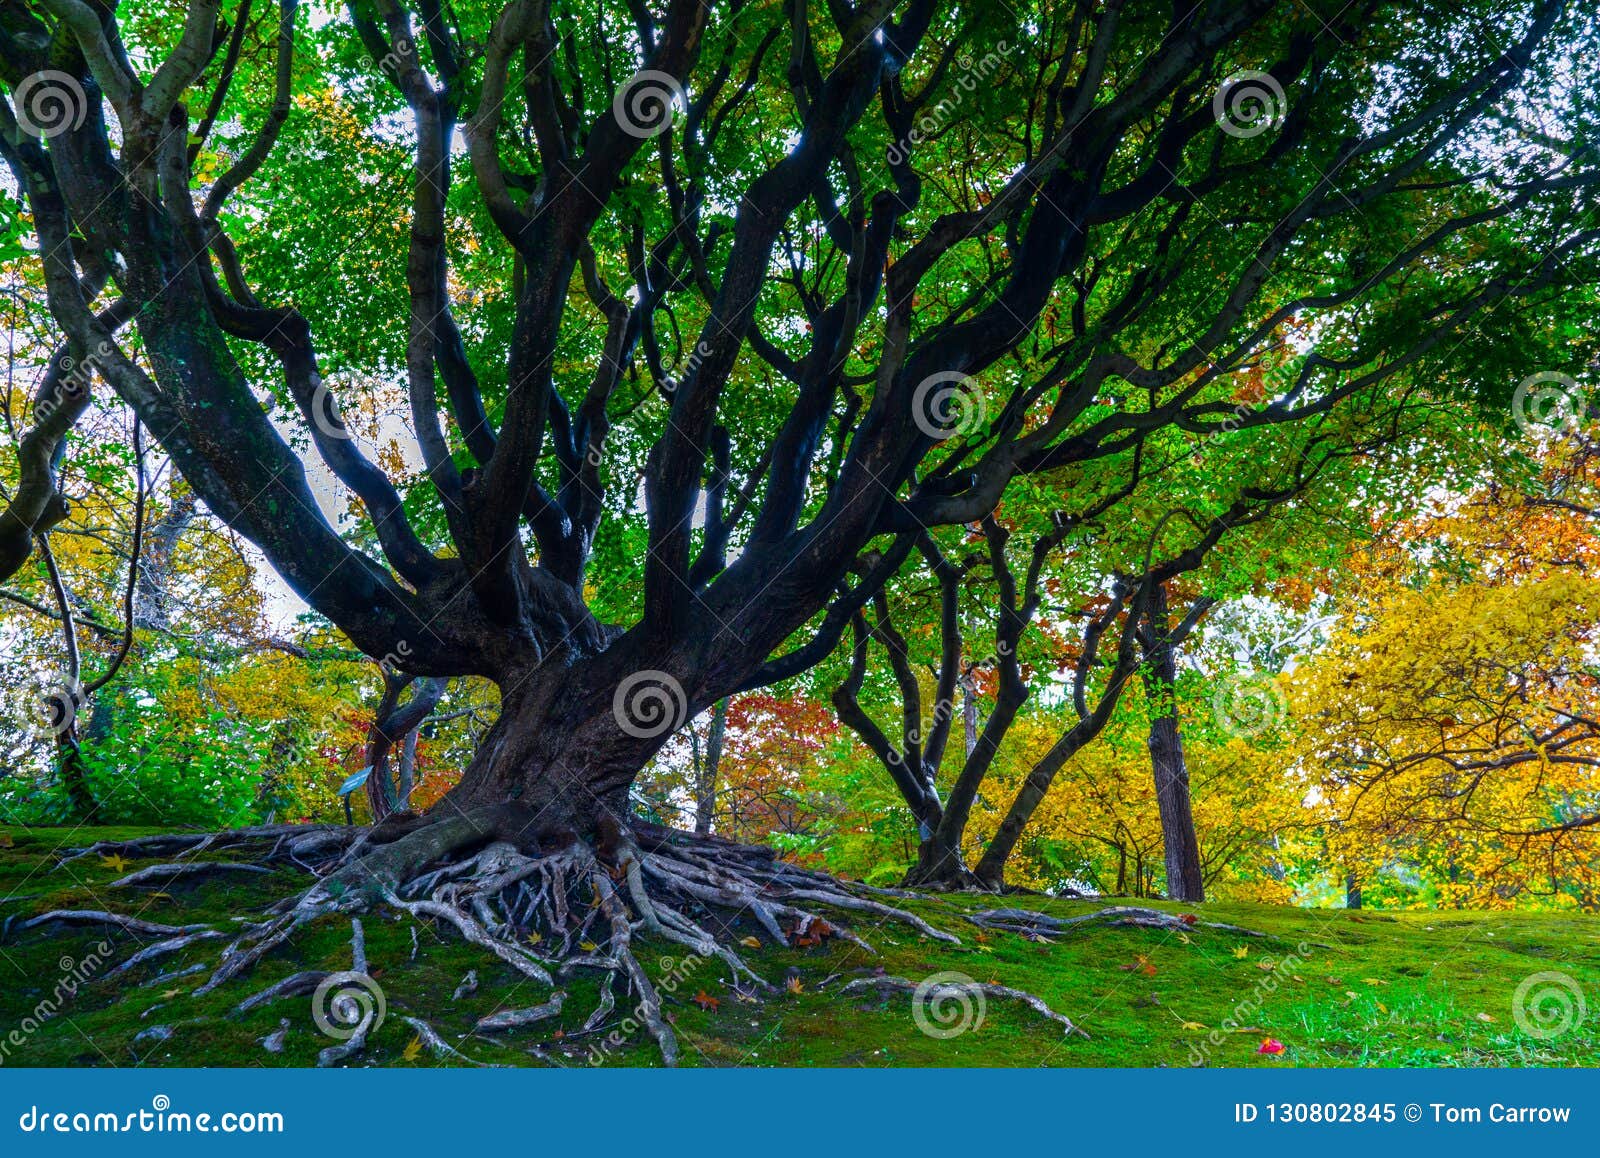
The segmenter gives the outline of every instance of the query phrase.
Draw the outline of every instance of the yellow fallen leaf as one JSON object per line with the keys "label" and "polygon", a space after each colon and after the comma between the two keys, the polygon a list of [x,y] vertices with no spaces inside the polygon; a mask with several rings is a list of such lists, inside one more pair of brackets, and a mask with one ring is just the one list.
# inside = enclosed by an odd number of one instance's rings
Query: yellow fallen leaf
{"label": "yellow fallen leaf", "polygon": [[1491,1015],[1485,1012],[1481,1012],[1476,1015],[1477,1020],[1486,1023],[1493,1023],[1496,1019]]}
{"label": "yellow fallen leaf", "polygon": [[1238,959],[1244,959],[1248,957],[1249,950],[1247,946],[1240,946],[1233,950],[1234,957]]}
{"label": "yellow fallen leaf", "polygon": [[804,985],[802,981],[799,977],[790,977],[787,982],[787,988],[788,992],[795,995],[803,993]]}
{"label": "yellow fallen leaf", "polygon": [[1191,944],[1192,942],[1190,937],[1186,933],[1178,932],[1177,937],[1182,944]]}
{"label": "yellow fallen leaf", "polygon": [[417,1035],[406,1045],[403,1051],[402,1056],[405,1061],[415,1061],[420,1054],[422,1049],[421,1035]]}
{"label": "yellow fallen leaf", "polygon": [[183,991],[177,988],[164,991],[160,994],[161,998],[169,1000],[181,995]]}
{"label": "yellow fallen leaf", "polygon": [[1377,986],[1387,985],[1390,983],[1386,980],[1375,978],[1363,978],[1362,980],[1365,984]]}
{"label": "yellow fallen leaf", "polygon": [[753,949],[758,949],[762,946],[760,940],[754,936],[748,936],[741,939],[739,943],[744,946]]}
{"label": "yellow fallen leaf", "polygon": [[598,945],[594,942],[585,940],[585,941],[580,942],[580,948],[587,952],[593,952],[598,949]]}
{"label": "yellow fallen leaf", "polygon": [[107,867],[119,873],[126,871],[130,863],[119,854],[109,855],[102,854],[101,859],[103,864]]}
{"label": "yellow fallen leaf", "polygon": [[533,931],[526,934],[526,938],[529,944],[533,945],[537,945],[543,940],[542,935],[537,931]]}
{"label": "yellow fallen leaf", "polygon": [[1192,1021],[1183,1021],[1182,1028],[1187,1031],[1194,1032],[1204,1031],[1209,1028],[1205,1024]]}
{"label": "yellow fallen leaf", "polygon": [[1379,1000],[1375,1004],[1380,1012],[1386,1014],[1389,1012],[1387,1006]]}

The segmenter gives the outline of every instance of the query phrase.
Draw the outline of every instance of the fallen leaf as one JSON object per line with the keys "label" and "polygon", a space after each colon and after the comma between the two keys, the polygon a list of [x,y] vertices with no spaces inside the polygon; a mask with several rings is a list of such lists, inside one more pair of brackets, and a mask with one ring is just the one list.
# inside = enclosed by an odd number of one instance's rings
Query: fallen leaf
{"label": "fallen leaf", "polygon": [[761,942],[756,936],[748,936],[741,939],[739,943],[744,946],[753,949],[757,949],[761,948]]}
{"label": "fallen leaf", "polygon": [[980,931],[975,934],[975,940],[980,943],[988,943],[992,938],[987,932]]}
{"label": "fallen leaf", "polygon": [[402,1055],[404,1061],[415,1061],[420,1054],[422,1049],[421,1035],[417,1035],[405,1046]]}
{"label": "fallen leaf", "polygon": [[787,991],[793,995],[798,995],[802,993],[804,989],[804,983],[798,976],[789,977],[786,984]]}
{"label": "fallen leaf", "polygon": [[1280,1041],[1271,1037],[1264,1039],[1256,1051],[1258,1054],[1269,1055],[1281,1054],[1286,1051],[1286,1046]]}
{"label": "fallen leaf", "polygon": [[542,935],[537,931],[533,931],[526,934],[526,939],[530,945],[537,945],[543,940]]}
{"label": "fallen leaf", "polygon": [[1362,981],[1366,984],[1376,986],[1382,986],[1390,984],[1386,980],[1375,978],[1363,978]]}
{"label": "fallen leaf", "polygon": [[580,942],[580,948],[587,952],[594,952],[598,949],[598,945],[591,941],[586,940]]}
{"label": "fallen leaf", "polygon": [[715,1011],[719,1008],[720,1000],[714,996],[708,995],[702,988],[691,1000],[705,1011]]}
{"label": "fallen leaf", "polygon": [[0,848],[10,849],[15,847],[14,839],[8,834],[0,834]]}
{"label": "fallen leaf", "polygon": [[119,873],[126,871],[130,863],[119,854],[109,855],[102,854],[101,859],[103,864],[107,867]]}
{"label": "fallen leaf", "polygon": [[174,988],[163,992],[160,995],[162,999],[169,1000],[182,995],[183,990]]}
{"label": "fallen leaf", "polygon": [[1190,913],[1179,914],[1179,918],[1185,925],[1192,926],[1196,925],[1198,921],[1197,915]]}
{"label": "fallen leaf", "polygon": [[1496,1019],[1491,1015],[1485,1012],[1480,1012],[1475,1016],[1480,1022],[1489,1023],[1493,1023]]}
{"label": "fallen leaf", "polygon": [[1249,949],[1247,946],[1239,946],[1233,950],[1233,956],[1238,959],[1244,959],[1248,957]]}
{"label": "fallen leaf", "polygon": [[1176,934],[1179,941],[1184,944],[1191,944],[1192,942],[1191,938],[1185,933],[1180,932]]}

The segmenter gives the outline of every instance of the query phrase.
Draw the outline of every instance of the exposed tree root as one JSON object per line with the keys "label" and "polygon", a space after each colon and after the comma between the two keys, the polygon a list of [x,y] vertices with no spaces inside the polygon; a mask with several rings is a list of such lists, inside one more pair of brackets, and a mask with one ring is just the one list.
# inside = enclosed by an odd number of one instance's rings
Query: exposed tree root
{"label": "exposed tree root", "polygon": [[1196,927],[1203,927],[1249,937],[1264,938],[1270,934],[1233,925],[1184,917],[1151,909],[1127,906],[1112,906],[1087,914],[1064,919],[1027,909],[999,909],[978,911],[967,915],[969,921],[983,928],[1038,937],[1053,937],[1093,924],[1130,927],[1145,927],[1181,931]]}
{"label": "exposed tree root", "polygon": [[890,989],[922,994],[929,1003],[935,1003],[946,994],[966,995],[974,994],[1017,1001],[1027,1005],[1041,1015],[1064,1026],[1064,1032],[1086,1038],[1090,1036],[1064,1015],[1053,1010],[1040,998],[1028,992],[1001,985],[970,980],[941,980],[930,988],[927,982],[917,982],[895,976],[882,975],[851,981],[841,988],[841,993],[874,989],[880,990]]}
{"label": "exposed tree root", "polygon": [[[311,886],[226,934],[205,925],[169,926],[101,912],[56,912],[33,918],[20,926],[105,924],[132,934],[163,938],[118,967],[120,972],[208,938],[231,937],[195,994],[215,991],[287,946],[300,928],[338,913],[352,918],[352,974],[368,975],[364,934],[353,914],[389,910],[453,932],[546,990],[545,1000],[525,1008],[497,1011],[478,1020],[477,1032],[513,1033],[558,1015],[566,998],[560,981],[580,969],[601,973],[600,999],[579,1034],[601,1030],[625,996],[631,1017],[651,1037],[668,1065],[678,1061],[679,1045],[661,998],[634,945],[641,935],[681,946],[699,959],[721,962],[737,990],[753,999],[779,991],[739,951],[760,941],[783,946],[815,946],[834,938],[874,953],[869,941],[830,918],[836,913],[859,915],[902,924],[929,939],[959,945],[959,939],[886,900],[915,893],[857,885],[777,860],[771,851],[639,823],[626,830],[613,825],[593,845],[568,831],[534,833],[528,815],[508,808],[483,810],[436,819],[398,813],[372,829],[270,826],[214,834],[188,833],[98,844],[71,854],[162,858],[116,881],[119,887],[164,883],[235,871],[256,875],[292,865],[316,875]],[[232,1010],[240,1015],[281,999],[317,992],[335,973],[308,969],[244,997]],[[362,1052],[375,1023],[371,1016],[343,1025],[350,1035],[320,1053],[318,1065],[336,1065]],[[407,1017],[422,1044],[437,1056],[465,1057],[420,1019]],[[249,865],[196,858],[225,849],[250,857]]]}
{"label": "exposed tree root", "polygon": [[181,878],[189,878],[234,872],[260,874],[270,874],[270,869],[252,864],[225,862],[191,862],[152,865],[121,878],[111,883],[110,887],[118,888],[147,885],[167,885]]}
{"label": "exposed tree root", "polygon": [[199,932],[210,932],[210,927],[202,924],[175,926],[146,921],[139,918],[97,910],[56,910],[19,922],[16,917],[9,918],[1,935],[7,935],[14,931],[19,932],[54,923],[75,927],[107,926],[129,933],[164,937]]}

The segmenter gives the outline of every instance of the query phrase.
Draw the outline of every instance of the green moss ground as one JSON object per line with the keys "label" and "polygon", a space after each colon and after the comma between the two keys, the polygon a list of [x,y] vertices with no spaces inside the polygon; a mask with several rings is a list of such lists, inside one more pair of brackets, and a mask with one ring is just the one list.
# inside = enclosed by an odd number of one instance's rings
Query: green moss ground
{"label": "green moss ground", "polygon": [[[685,978],[666,999],[688,1065],[869,1066],[1141,1066],[1206,1064],[1233,1066],[1570,1066],[1600,1062],[1600,920],[1593,916],[1462,912],[1384,914],[1211,903],[1195,910],[1202,921],[1228,922],[1275,935],[1265,940],[1198,926],[1188,933],[1092,925],[1049,945],[996,931],[980,942],[961,913],[996,901],[954,896],[909,903],[931,923],[963,938],[959,947],[932,942],[897,924],[850,918],[845,922],[879,950],[877,958],[840,941],[802,951],[765,946],[745,955],[772,982],[796,975],[802,989],[748,1003],[736,995],[716,961],[685,969],[680,946],[643,943],[639,954],[654,976]],[[300,969],[349,969],[349,922],[331,917],[309,927],[253,973],[199,999],[190,993],[203,975],[150,984],[158,973],[217,958],[220,940],[81,988],[57,1014],[5,1050],[4,1064],[34,1066],[308,1065],[330,1041],[312,1025],[310,997],[290,998],[236,1018],[229,1010],[248,994]],[[586,1066],[601,1037],[578,1032],[598,999],[595,979],[573,979],[562,1016],[512,1035],[465,1036],[484,1013],[542,1003],[550,995],[447,932],[423,925],[414,961],[409,919],[365,919],[371,973],[386,995],[389,1016],[354,1065],[448,1065],[415,1048],[404,1015],[420,1016],[475,1060],[497,1064]],[[105,887],[124,870],[87,857],[56,868],[56,850],[145,832],[130,829],[0,830],[0,919],[62,908],[106,908],[166,923],[208,922],[222,928],[305,883],[289,873],[173,888],[169,896]],[[934,1038],[918,1030],[907,993],[838,995],[840,985],[878,969],[914,980],[949,971],[1033,992],[1082,1026],[1091,1038],[1070,1037],[1020,1003],[990,999],[980,1026],[954,1037]],[[133,939],[89,930],[45,935],[34,930],[0,941],[0,1044],[20,1028],[63,977],[63,957],[83,962],[103,938],[113,942],[113,964],[135,950]],[[1548,1041],[1521,1031],[1513,1015],[1513,996],[1524,979],[1541,972],[1563,973],[1583,989],[1590,1010],[1583,1023]],[[653,1042],[640,1031],[602,1059],[608,1065],[659,1065]],[[1111,904],[1014,897],[1003,903],[1072,916]],[[286,1017],[292,1022],[281,1054],[267,1053],[259,1042]],[[469,968],[482,978],[478,993],[454,1003],[450,996]],[[133,1039],[154,1025],[172,1027],[165,1041]],[[1256,1052],[1267,1036],[1287,1046],[1276,1056]],[[632,1006],[620,992],[615,1022]],[[701,993],[718,1000],[715,1009],[694,1002]],[[1279,963],[1310,942],[1301,960]]]}

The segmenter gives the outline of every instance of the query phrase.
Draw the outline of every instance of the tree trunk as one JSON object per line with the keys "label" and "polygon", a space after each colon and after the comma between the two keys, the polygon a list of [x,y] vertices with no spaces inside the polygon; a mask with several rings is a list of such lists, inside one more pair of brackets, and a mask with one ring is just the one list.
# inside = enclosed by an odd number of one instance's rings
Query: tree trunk
{"label": "tree trunk", "polygon": [[1164,847],[1168,898],[1197,903],[1204,900],[1204,883],[1198,841],[1194,826],[1189,778],[1178,720],[1176,693],[1176,654],[1165,591],[1160,584],[1152,591],[1144,682],[1148,699],[1158,713],[1152,721],[1148,738]]}
{"label": "tree trunk", "polygon": [[726,729],[728,700],[726,696],[713,705],[704,753],[697,757],[696,766],[694,831],[699,835],[709,835],[712,831],[718,783],[719,769]]}
{"label": "tree trunk", "polygon": [[627,824],[631,812],[629,789],[650,758],[692,715],[680,680],[659,669],[640,670],[619,679],[608,656],[564,667],[545,665],[526,678],[502,682],[501,713],[457,784],[432,811],[453,814],[508,806],[532,816],[535,832],[569,831],[587,840]]}

